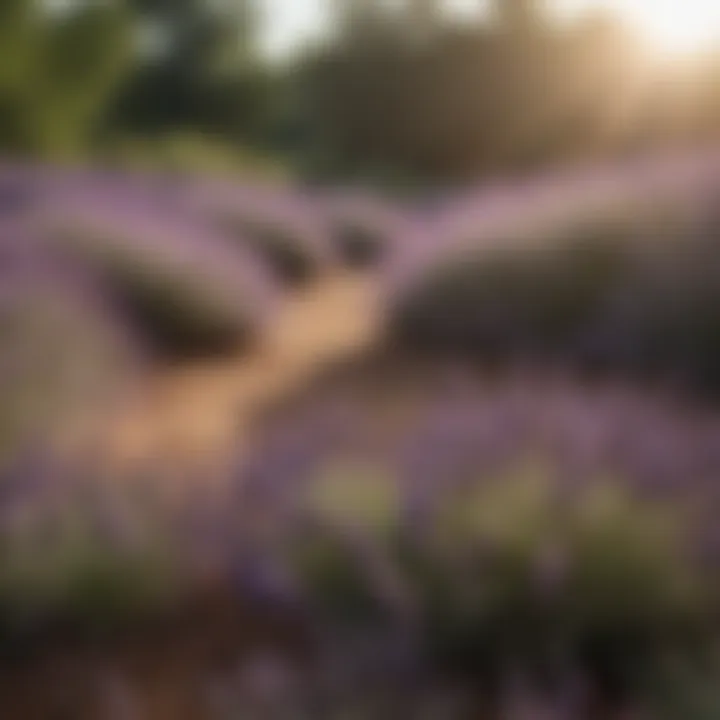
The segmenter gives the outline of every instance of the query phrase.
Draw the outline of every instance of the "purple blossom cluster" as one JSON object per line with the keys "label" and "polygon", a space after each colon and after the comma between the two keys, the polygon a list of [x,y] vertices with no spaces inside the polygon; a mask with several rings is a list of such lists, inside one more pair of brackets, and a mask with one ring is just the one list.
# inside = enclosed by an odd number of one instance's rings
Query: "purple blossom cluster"
{"label": "purple blossom cluster", "polygon": [[[87,379],[89,388],[96,382],[91,378],[103,371],[105,388],[122,388],[149,369],[157,358],[183,361],[201,355],[239,352],[270,324],[288,289],[276,278],[266,253],[251,242],[238,242],[237,231],[229,232],[217,219],[227,215],[283,232],[297,257],[308,257],[330,270],[342,262],[333,249],[333,218],[345,211],[299,188],[264,187],[201,179],[82,169],[69,169],[5,162],[0,168],[0,300],[7,323],[22,324],[24,335],[21,339],[9,324],[0,361],[26,370],[27,384],[40,386],[30,370],[29,353],[49,362],[67,351],[72,373]],[[53,313],[68,305],[64,318],[50,336],[43,315],[54,304]],[[11,320],[21,295],[29,313],[38,313],[38,323]],[[19,375],[3,373],[3,385],[26,388]],[[393,232],[389,221],[379,208],[377,215],[384,232]],[[8,415],[19,416],[19,408],[7,401]],[[63,337],[66,320],[74,329]],[[47,430],[44,420],[37,431],[43,436]],[[84,343],[74,343],[75,335],[83,335]],[[21,443],[12,432],[10,445]],[[90,343],[103,352],[90,351]]]}
{"label": "purple blossom cluster", "polygon": [[[323,607],[319,622],[328,634],[329,651],[344,647],[345,682],[356,683],[382,704],[382,680],[353,665],[361,659],[347,649],[354,632],[368,639],[376,663],[406,653],[402,668],[376,665],[379,675],[399,689],[408,672],[414,689],[426,682],[440,693],[447,670],[471,679],[456,699],[462,704],[468,687],[481,688],[496,704],[489,717],[504,717],[508,704],[526,699],[529,713],[545,711],[548,717],[592,717],[594,703],[611,702],[602,717],[615,717],[628,702],[655,703],[633,674],[659,671],[648,657],[644,633],[655,634],[651,652],[664,653],[665,631],[684,639],[666,649],[680,656],[693,631],[684,627],[683,593],[696,582],[707,583],[691,613],[710,638],[716,631],[713,611],[703,619],[702,603],[713,603],[718,553],[716,522],[720,465],[720,426],[716,412],[688,401],[616,382],[591,385],[563,374],[512,372],[494,377],[450,365],[412,374],[404,362],[390,369],[372,366],[350,372],[342,381],[289,409],[267,433],[236,479],[251,517],[264,516],[262,539],[291,561],[301,596]],[[593,643],[618,630],[617,645],[600,650]],[[470,708],[450,717],[473,717],[480,699],[470,692]],[[622,635],[628,621],[640,635]],[[650,627],[657,612],[662,629]],[[376,393],[369,398],[367,383],[375,384]]]}
{"label": "purple blossom cluster", "polygon": [[[278,280],[266,252],[229,231],[222,218],[272,230],[324,273],[342,275],[361,267],[384,293],[389,320],[397,303],[447,264],[455,266],[507,239],[521,254],[579,220],[642,218],[643,233],[670,234],[680,244],[717,226],[718,158],[708,155],[576,172],[458,193],[431,206],[401,207],[366,193],[314,193],[304,188],[244,186],[206,178],[171,178],[9,165],[0,166],[0,606],[0,632],[13,641],[67,626],[77,635],[147,623],[147,617],[174,617],[197,596],[216,591],[251,615],[244,628],[268,614],[307,635],[300,664],[281,651],[231,652],[229,660],[174,684],[208,690],[206,717],[426,717],[616,718],[637,710],[654,719],[664,663],[689,664],[695,680],[719,677],[709,657],[717,642],[720,478],[720,417],[716,404],[617,375],[588,381],[563,364],[508,361],[493,369],[463,357],[439,360],[390,342],[332,372],[309,378],[307,387],[258,418],[241,450],[210,477],[189,469],[181,479],[164,465],[117,469],[101,457],[61,459],[49,442],[55,429],[96,407],[107,407],[137,379],[161,367],[148,338],[177,337],[236,356],[242,348],[205,342],[211,333],[261,332],[295,291]],[[618,315],[645,328],[653,322],[656,296],[625,293]],[[687,307],[682,340],[710,337],[701,315]],[[691,285],[712,284],[718,249],[710,239],[703,277],[690,266]],[[702,673],[694,670],[686,645],[707,659]],[[642,252],[655,257],[653,238],[642,238]],[[467,318],[481,316],[469,295]],[[678,679],[677,695],[695,697]],[[507,288],[499,287],[495,302],[502,307]]]}

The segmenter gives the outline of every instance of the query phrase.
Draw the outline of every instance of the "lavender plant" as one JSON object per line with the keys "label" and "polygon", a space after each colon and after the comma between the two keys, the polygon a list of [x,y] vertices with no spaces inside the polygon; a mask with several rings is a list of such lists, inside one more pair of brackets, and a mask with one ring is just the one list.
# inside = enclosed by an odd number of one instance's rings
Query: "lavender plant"
{"label": "lavender plant", "polygon": [[[162,688],[202,697],[200,718],[265,712],[292,717],[508,717],[511,713],[614,720],[631,710],[656,718],[715,717],[718,637],[720,424],[713,398],[669,391],[714,388],[718,363],[716,169],[697,160],[630,167],[622,180],[610,169],[458,194],[432,206],[392,207],[374,198],[236,185],[229,180],[3,167],[0,202],[0,626],[42,636],[49,626],[71,628],[76,638],[104,631],[100,655],[127,652],[125,630],[163,626],[146,644],[165,656],[150,665],[177,673]],[[243,426],[242,451],[209,470],[172,466],[172,448],[143,470],[38,451],[55,430],[117,391],[144,366],[136,361],[149,346],[185,359],[199,352],[236,353],[239,340],[264,330],[290,276],[308,280],[321,270],[342,277],[357,261],[388,301],[390,343],[308,380],[308,386]],[[218,227],[218,218],[240,220],[241,230]],[[248,640],[251,629],[260,639],[260,655]]]}

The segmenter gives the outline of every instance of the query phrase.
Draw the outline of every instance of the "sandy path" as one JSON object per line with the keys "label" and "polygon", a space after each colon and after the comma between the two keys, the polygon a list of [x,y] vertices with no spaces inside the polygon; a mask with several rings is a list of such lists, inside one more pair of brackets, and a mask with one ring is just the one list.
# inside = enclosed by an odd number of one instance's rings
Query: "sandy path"
{"label": "sandy path", "polygon": [[130,463],[141,468],[146,463],[171,461],[178,469],[212,465],[239,451],[251,432],[254,418],[266,407],[302,386],[316,372],[371,345],[378,335],[382,323],[377,282],[371,277],[336,273],[319,280],[311,286],[289,295],[261,339],[257,350],[238,358],[198,363],[154,377],[108,416],[92,419],[76,438],[74,448],[92,452],[114,467]]}

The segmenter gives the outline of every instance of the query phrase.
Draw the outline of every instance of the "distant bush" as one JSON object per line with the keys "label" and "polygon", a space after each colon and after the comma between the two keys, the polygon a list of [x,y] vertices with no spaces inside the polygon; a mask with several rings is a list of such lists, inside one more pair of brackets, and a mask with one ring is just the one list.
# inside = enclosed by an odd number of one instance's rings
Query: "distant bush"
{"label": "distant bush", "polygon": [[115,141],[105,152],[108,161],[116,167],[172,173],[198,173],[236,178],[251,178],[257,180],[283,182],[289,176],[289,168],[276,159],[254,151],[250,148],[240,148],[235,144],[213,139],[200,133],[182,133],[174,132],[156,135],[151,138],[127,137]]}
{"label": "distant bush", "polygon": [[243,306],[236,289],[223,286],[217,279],[186,263],[176,262],[165,253],[155,253],[151,246],[146,247],[114,237],[77,229],[70,229],[57,234],[61,248],[98,280],[102,289],[126,316],[148,348],[160,357],[170,359],[221,354],[234,351],[251,340],[253,333],[253,324],[247,308]]}
{"label": "distant bush", "polygon": [[587,225],[521,246],[470,252],[432,268],[397,302],[392,320],[395,338],[402,344],[430,352],[468,355],[477,359],[563,360],[587,367],[651,375],[705,389],[720,388],[720,317],[718,301],[720,294],[720,246],[711,227],[700,229],[688,226],[648,235],[648,226],[631,224]]}
{"label": "distant bush", "polygon": [[273,273],[284,283],[291,286],[303,285],[317,275],[320,270],[320,261],[301,231],[293,227],[288,222],[280,222],[271,218],[263,218],[249,217],[225,213],[219,219],[219,226],[236,241],[258,253],[263,260],[268,263]]}

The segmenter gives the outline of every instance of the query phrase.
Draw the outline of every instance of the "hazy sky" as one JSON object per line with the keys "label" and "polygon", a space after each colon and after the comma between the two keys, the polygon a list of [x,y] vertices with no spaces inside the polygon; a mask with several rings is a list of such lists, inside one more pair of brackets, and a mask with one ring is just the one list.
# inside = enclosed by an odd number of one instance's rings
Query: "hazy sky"
{"label": "hazy sky", "polygon": [[[266,6],[267,30],[265,45],[273,55],[281,54],[302,40],[320,33],[325,25],[325,9],[328,4],[328,0],[263,0]],[[458,12],[462,12],[479,5],[479,0],[445,0],[446,4],[452,9]]]}
{"label": "hazy sky", "polygon": [[[630,24],[660,45],[670,49],[682,49],[707,43],[712,36],[720,41],[720,0],[548,0],[549,4],[566,11],[579,11],[590,6],[604,6],[615,10]],[[281,55],[298,43],[322,32],[326,22],[325,11],[327,0],[264,0],[266,5],[267,29],[264,45],[273,56]],[[482,0],[445,0],[446,4],[456,11],[461,12],[480,6]]]}

